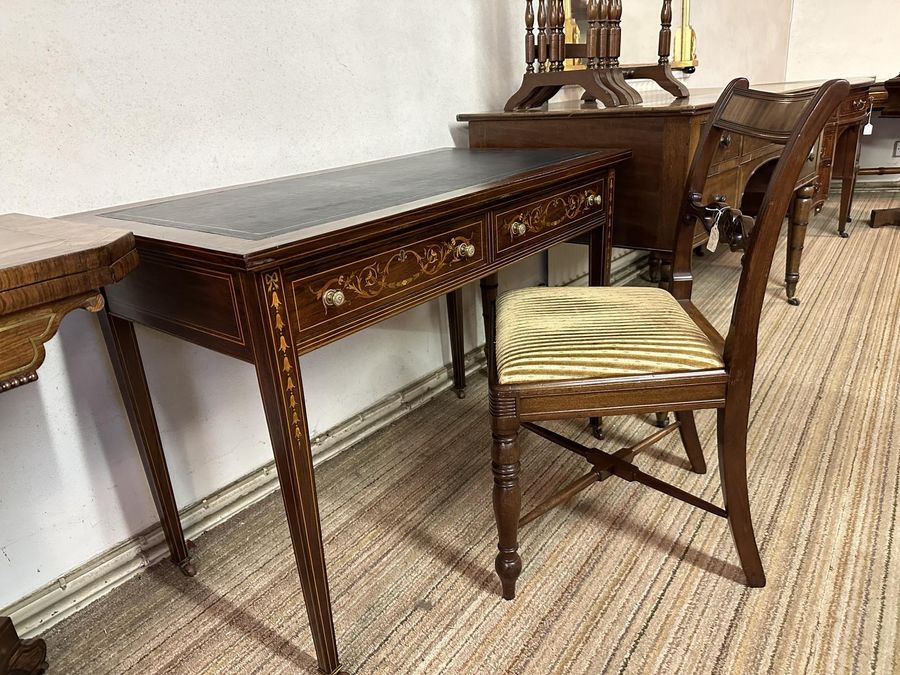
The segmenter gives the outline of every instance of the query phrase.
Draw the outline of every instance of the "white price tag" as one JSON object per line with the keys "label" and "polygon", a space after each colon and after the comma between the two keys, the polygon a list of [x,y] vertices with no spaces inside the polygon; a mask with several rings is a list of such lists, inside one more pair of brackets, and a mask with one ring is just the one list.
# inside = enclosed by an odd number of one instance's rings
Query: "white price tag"
{"label": "white price tag", "polygon": [[706,244],[706,248],[711,252],[715,252],[717,248],[719,241],[719,232],[718,221],[713,226],[710,231],[708,240]]}
{"label": "white price tag", "polygon": [[874,127],[872,123],[868,123],[864,126],[863,131],[863,135],[867,136],[872,135]]}

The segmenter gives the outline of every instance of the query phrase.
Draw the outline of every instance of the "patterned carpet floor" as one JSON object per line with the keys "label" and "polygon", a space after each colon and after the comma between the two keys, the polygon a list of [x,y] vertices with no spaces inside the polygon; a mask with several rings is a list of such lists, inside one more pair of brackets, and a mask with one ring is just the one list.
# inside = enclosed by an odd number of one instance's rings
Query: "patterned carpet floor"
{"label": "patterned carpet floor", "polygon": [[[900,204],[900,195],[858,192],[848,240],[836,236],[836,198],[812,221],[806,242],[797,307],[786,305],[783,287],[784,241],[778,249],[764,309],[749,444],[751,506],[769,585],[761,590],[745,587],[726,521],[642,487],[611,478],[523,529],[520,542],[525,565],[515,602],[502,602],[493,570],[495,531],[490,502],[489,430],[485,378],[475,376],[466,399],[459,401],[449,392],[320,467],[317,474],[338,641],[344,666],[351,673],[900,673],[900,534],[897,523],[900,464],[900,228],[869,229],[865,224],[870,208]],[[47,632],[49,659],[54,673],[315,673],[312,645],[279,495],[275,494],[197,540],[198,577],[188,580],[169,564],[159,564]],[[696,419],[710,471],[693,475],[675,434],[636,459],[641,468],[720,504],[713,412],[701,412]],[[523,438],[524,509],[584,472],[582,460],[526,433]],[[695,300],[722,332],[727,327],[740,256],[724,252],[696,259]],[[608,418],[606,450],[628,445],[652,431],[649,418]],[[558,427],[591,444],[584,423],[576,422]]]}

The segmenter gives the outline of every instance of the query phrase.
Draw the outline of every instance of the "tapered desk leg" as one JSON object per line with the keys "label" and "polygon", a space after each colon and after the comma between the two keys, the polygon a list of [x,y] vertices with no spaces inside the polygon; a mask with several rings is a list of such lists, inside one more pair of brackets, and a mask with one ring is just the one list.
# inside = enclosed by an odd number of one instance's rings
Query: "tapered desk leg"
{"label": "tapered desk leg", "polygon": [[129,321],[110,314],[105,306],[98,314],[100,325],[131,426],[173,562],[188,576],[194,576],[195,571],[189,552],[189,542],[185,540],[175,499],[154,411],[133,324]]}
{"label": "tapered desk leg", "polygon": [[845,238],[849,236],[846,230],[846,225],[850,220],[850,214],[857,176],[862,124],[856,124],[845,129],[838,142],[841,147],[836,154],[844,160],[841,168],[842,184],[840,207],[839,212],[838,227],[840,236]]}
{"label": "tapered desk leg", "polygon": [[[590,232],[588,252],[588,282],[590,286],[604,286],[610,284],[611,248],[611,225],[595,228]],[[605,437],[603,430],[603,418],[598,416],[588,418],[592,434],[597,439],[602,441]]]}
{"label": "tapered desk leg", "polygon": [[456,289],[446,295],[447,309],[448,313],[450,342],[453,371],[453,386],[458,398],[464,398],[466,385],[463,313],[462,306],[462,289]]}
{"label": "tapered desk leg", "polygon": [[254,359],[290,533],[320,671],[329,675],[340,671],[323,547],[315,481],[298,356],[293,339],[294,326],[288,313],[283,280],[279,270],[246,277],[245,297],[250,298],[250,310]]}
{"label": "tapered desk leg", "polygon": [[0,675],[38,675],[45,672],[48,667],[46,660],[46,645],[43,639],[20,639],[11,620],[7,617],[0,616]]}
{"label": "tapered desk leg", "polygon": [[809,221],[812,199],[815,193],[815,185],[806,185],[797,190],[794,199],[789,222],[785,284],[788,303],[792,305],[800,305],[800,300],[795,297],[797,285],[799,280],[799,271],[807,226]]}

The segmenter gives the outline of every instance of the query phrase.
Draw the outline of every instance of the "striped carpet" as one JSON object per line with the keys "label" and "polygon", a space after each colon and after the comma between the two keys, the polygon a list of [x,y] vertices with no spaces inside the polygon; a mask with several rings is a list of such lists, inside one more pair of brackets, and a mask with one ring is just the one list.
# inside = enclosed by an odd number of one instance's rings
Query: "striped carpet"
{"label": "striped carpet", "polygon": [[[338,638],[344,666],[353,673],[900,673],[900,533],[897,522],[900,462],[900,227],[871,230],[863,224],[873,206],[888,206],[892,196],[858,192],[849,240],[835,236],[836,199],[811,223],[796,308],[785,304],[782,282],[785,245],[776,257],[763,316],[749,449],[751,503],[769,586],[746,589],[725,521],[637,485],[610,479],[526,527],[520,539],[525,566],[515,602],[502,602],[494,575],[495,533],[491,509],[486,386],[478,376],[464,401],[449,393],[319,468],[318,480]],[[53,673],[314,673],[311,641],[279,497],[274,495],[198,540],[198,577],[186,580],[170,564],[159,565],[46,633]],[[641,467],[714,501],[719,501],[713,413],[699,413],[698,426],[710,470],[703,476],[690,473],[678,442],[671,437],[636,460]],[[531,435],[523,436],[524,508],[583,472],[582,461]],[[697,260],[695,299],[722,331],[726,328],[739,256],[723,252]],[[652,430],[646,417],[607,419],[607,449],[626,445]],[[591,443],[582,424],[559,426]]]}

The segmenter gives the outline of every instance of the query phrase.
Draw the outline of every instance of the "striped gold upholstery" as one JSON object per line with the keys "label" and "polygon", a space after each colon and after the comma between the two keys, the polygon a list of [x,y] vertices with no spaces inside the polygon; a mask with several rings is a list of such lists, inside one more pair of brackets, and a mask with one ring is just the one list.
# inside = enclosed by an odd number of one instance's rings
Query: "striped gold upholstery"
{"label": "striped gold upholstery", "polygon": [[497,303],[496,356],[500,384],[527,383],[717,369],[724,367],[721,358],[706,336],[669,293],[659,288],[607,287],[576,288],[541,287],[516,290],[502,294]]}

